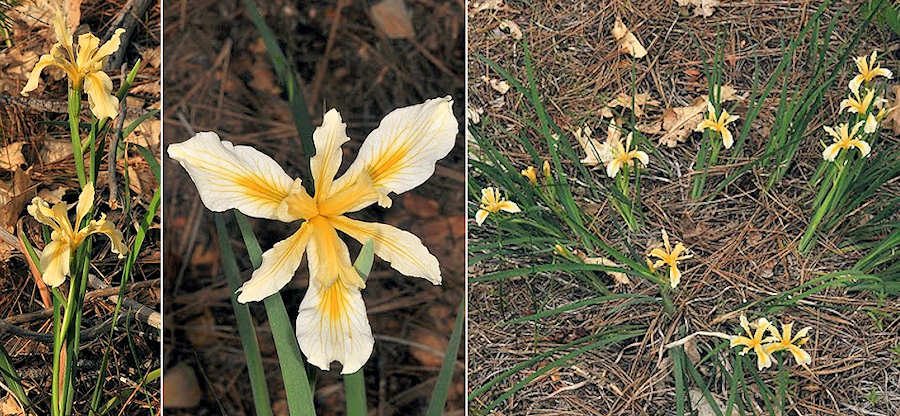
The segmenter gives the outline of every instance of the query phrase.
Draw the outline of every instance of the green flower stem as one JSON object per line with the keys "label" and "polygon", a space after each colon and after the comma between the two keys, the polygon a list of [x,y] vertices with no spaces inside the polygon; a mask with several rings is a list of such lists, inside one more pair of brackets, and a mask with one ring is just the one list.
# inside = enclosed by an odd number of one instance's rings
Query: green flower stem
{"label": "green flower stem", "polygon": [[[830,190],[823,201],[817,208],[811,220],[798,245],[798,249],[802,255],[807,253],[810,247],[811,242],[819,225],[827,213],[829,212],[834,200],[844,172],[845,165],[841,164],[838,168],[838,172],[830,186]],[[824,162],[827,163],[840,163],[844,161],[839,159],[839,162]]]}
{"label": "green flower stem", "polygon": [[68,111],[70,134],[77,176],[81,187],[85,187],[86,181],[84,166],[83,151],[80,139],[79,124],[81,105],[81,93],[77,86],[70,86],[68,93]]}
{"label": "green flower stem", "polygon": [[354,373],[343,376],[345,389],[345,396],[348,416],[365,416],[367,413],[367,407],[364,377],[364,370],[361,368]]}

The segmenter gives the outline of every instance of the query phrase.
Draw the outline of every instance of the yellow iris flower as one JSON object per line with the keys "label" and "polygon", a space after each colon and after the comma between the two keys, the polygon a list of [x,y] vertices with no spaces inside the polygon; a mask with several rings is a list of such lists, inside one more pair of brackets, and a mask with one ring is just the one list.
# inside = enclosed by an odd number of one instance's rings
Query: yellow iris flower
{"label": "yellow iris flower", "polygon": [[661,230],[664,244],[664,248],[655,248],[649,253],[649,257],[655,257],[659,259],[654,263],[651,263],[650,259],[647,259],[647,264],[653,273],[663,265],[669,265],[669,278],[671,287],[674,288],[679,284],[681,276],[681,272],[678,268],[678,262],[693,257],[690,255],[682,255],[688,250],[681,242],[677,242],[674,248],[670,245],[669,239],[665,230]]}
{"label": "yellow iris flower", "polygon": [[823,158],[827,161],[834,161],[842,149],[849,150],[856,147],[861,153],[862,157],[866,157],[869,153],[871,149],[868,143],[862,140],[855,138],[864,122],[860,121],[851,128],[848,123],[843,123],[838,126],[837,130],[829,126],[823,126],[827,133],[833,137],[835,141],[824,149],[823,154]]}
{"label": "yellow iris flower", "polygon": [[534,167],[530,166],[520,172],[522,175],[527,178],[532,185],[536,185],[537,183],[536,171]]}
{"label": "yellow iris flower", "polygon": [[496,213],[502,210],[503,211],[511,213],[517,213],[521,211],[517,204],[504,198],[498,189],[490,187],[482,189],[481,203],[479,211],[476,214],[476,223],[481,226],[490,213]]}
{"label": "yellow iris flower", "polygon": [[726,109],[723,108],[721,114],[717,118],[716,115],[715,108],[711,102],[707,101],[708,110],[707,114],[707,118],[697,125],[696,131],[702,131],[706,129],[709,129],[719,133],[721,135],[723,144],[726,149],[730,149],[733,144],[733,136],[729,129],[728,131],[727,125],[739,119],[739,116],[735,115],[729,115]]}
{"label": "yellow iris flower", "polygon": [[385,224],[363,222],[344,216],[376,203],[383,207],[391,206],[389,192],[400,194],[423,184],[434,172],[436,161],[446,156],[454,145],[459,126],[452,112],[452,100],[448,97],[428,100],[424,103],[394,110],[386,116],[360,147],[355,160],[340,177],[335,178],[342,161],[341,145],[348,141],[345,125],[336,109],[329,111],[313,135],[316,151],[310,161],[315,193],[310,197],[298,179],[293,179],[270,157],[250,146],[236,146],[211,132],[198,133],[189,140],[168,146],[168,154],[185,168],[193,180],[206,207],[217,212],[235,208],[249,216],[286,222],[303,221],[297,231],[264,253],[261,265],[238,291],[238,302],[259,301],[277,292],[291,280],[300,264],[304,253],[308,252],[309,285],[301,304],[296,323],[298,342],[309,362],[326,371],[332,361],[341,362],[343,374],[354,373],[369,359],[374,343],[361,293],[366,284],[353,267],[347,246],[338,235],[338,230],[360,242],[373,241],[375,254],[390,263],[391,267],[404,275],[424,278],[436,285],[441,284],[441,273],[438,261],[415,235]]}
{"label": "yellow iris flower", "polygon": [[859,72],[849,83],[849,87],[851,91],[858,92],[860,86],[864,84],[866,85],[878,76],[883,76],[888,79],[892,79],[892,73],[889,69],[882,68],[876,63],[877,55],[877,51],[873,51],[868,61],[867,61],[865,56],[857,57],[855,60],[856,65]]}
{"label": "yellow iris flower", "polygon": [[121,28],[116,30],[110,40],[101,46],[98,38],[89,32],[78,36],[78,49],[76,54],[72,36],[67,27],[62,13],[57,9],[53,23],[57,41],[51,48],[49,54],[42,55],[30,74],[26,84],[21,93],[24,97],[37,88],[41,73],[45,67],[52,66],[57,67],[65,71],[71,83],[71,88],[79,89],[83,88],[87,94],[91,111],[98,119],[115,118],[118,113],[118,99],[112,93],[113,85],[111,79],[102,69],[108,56],[117,51],[120,45],[120,35],[126,31]]}
{"label": "yellow iris flower", "polygon": [[51,241],[43,250],[40,256],[40,271],[44,282],[51,287],[57,287],[62,284],[70,272],[70,260],[72,252],[90,235],[100,233],[105,234],[110,240],[112,244],[111,250],[122,258],[127,251],[123,241],[123,236],[102,214],[99,220],[90,220],[85,226],[81,226],[83,220],[93,205],[95,193],[93,184],[87,183],[81,193],[76,206],[76,219],[74,225],[68,221],[67,206],[64,202],[56,203],[52,208],[41,197],[35,197],[27,208],[28,213],[39,222],[52,228]]}
{"label": "yellow iris flower", "polygon": [[542,170],[545,177],[545,181],[550,181],[551,179],[551,170],[549,161],[545,160],[542,165]]}
{"label": "yellow iris flower", "polygon": [[786,350],[792,354],[798,364],[803,365],[807,365],[811,363],[811,356],[804,350],[800,347],[808,341],[807,333],[811,330],[811,327],[806,327],[797,332],[796,334],[792,335],[792,323],[782,324],[782,331],[780,334],[773,325],[769,329],[772,336],[763,341],[768,343],[765,347],[767,353],[771,354],[777,351]]}
{"label": "yellow iris flower", "polygon": [[[852,91],[849,97],[841,101],[839,112],[846,109],[851,113],[864,114],[868,111],[868,115],[866,119],[863,131],[868,134],[874,132],[877,128],[880,118],[875,115],[874,108],[871,112],[869,109],[873,104],[877,107],[881,108],[886,101],[883,98],[875,99],[875,91],[870,88],[864,97],[860,98],[858,91]],[[883,110],[878,115],[886,114]]]}
{"label": "yellow iris flower", "polygon": [[748,336],[735,336],[730,339],[730,347],[743,346],[744,348],[739,355],[745,355],[748,351],[753,350],[757,356],[757,365],[759,370],[770,367],[772,363],[771,356],[764,343],[766,342],[763,338],[766,332],[771,326],[770,322],[765,318],[760,318],[753,324],[755,331],[751,331],[751,327],[743,313],[740,317],[740,325]]}
{"label": "yellow iris flower", "polygon": [[626,166],[633,166],[635,158],[644,166],[649,165],[649,157],[645,152],[638,150],[631,150],[631,145],[633,137],[632,132],[627,135],[624,145],[618,135],[612,135],[607,139],[612,139],[606,143],[609,157],[608,158],[601,153],[601,158],[608,159],[606,162],[606,172],[609,178],[615,178],[619,171]]}

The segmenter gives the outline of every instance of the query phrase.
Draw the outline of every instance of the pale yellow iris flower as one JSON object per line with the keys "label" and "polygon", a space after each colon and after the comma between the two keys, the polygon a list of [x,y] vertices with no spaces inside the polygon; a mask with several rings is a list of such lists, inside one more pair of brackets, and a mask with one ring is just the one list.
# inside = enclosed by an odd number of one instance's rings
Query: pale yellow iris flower
{"label": "pale yellow iris flower", "polygon": [[490,213],[496,213],[502,210],[502,211],[510,213],[517,213],[522,211],[517,204],[504,198],[498,189],[491,187],[482,189],[481,203],[480,208],[476,214],[476,223],[481,226]]}
{"label": "pale yellow iris flower", "polygon": [[537,183],[536,170],[532,165],[521,171],[522,176],[526,177],[532,185],[536,185]]}
{"label": "pale yellow iris flower", "polygon": [[606,145],[606,150],[601,151],[601,160],[605,158],[607,176],[614,179],[621,169],[626,166],[633,166],[635,158],[644,166],[649,165],[649,158],[646,152],[638,150],[632,150],[631,147],[633,136],[631,132],[627,135],[624,145],[618,135],[609,136]]}
{"label": "pale yellow iris flower", "polygon": [[702,131],[706,129],[713,130],[721,135],[723,144],[726,149],[730,149],[733,144],[733,136],[727,126],[729,124],[739,119],[739,116],[735,115],[730,115],[724,107],[721,113],[717,118],[715,109],[712,103],[707,101],[708,110],[707,114],[707,118],[697,125],[696,131]]}
{"label": "pale yellow iris flower", "polygon": [[751,331],[751,327],[743,313],[740,317],[740,325],[748,336],[737,336],[731,337],[730,343],[730,347],[741,346],[745,348],[739,353],[744,356],[748,351],[753,350],[757,356],[757,365],[759,370],[770,367],[772,363],[771,355],[766,347],[764,337],[766,331],[770,329],[771,325],[769,321],[765,318],[759,318],[752,326],[756,329]]}
{"label": "pale yellow iris flower", "polygon": [[75,250],[89,235],[101,233],[106,235],[110,239],[112,252],[122,258],[127,251],[123,241],[123,235],[102,214],[99,220],[91,220],[82,227],[82,221],[88,213],[93,205],[95,193],[93,184],[87,183],[81,193],[76,206],[76,217],[74,225],[69,222],[66,203],[62,202],[56,204],[51,208],[41,197],[35,197],[27,208],[28,213],[39,222],[48,226],[52,229],[51,242],[45,246],[40,256],[40,264],[39,268],[44,282],[49,286],[55,288],[62,284],[70,272],[70,263],[71,255]]}
{"label": "pale yellow iris flower", "polygon": [[692,255],[684,254],[687,250],[681,242],[677,242],[673,248],[670,244],[668,236],[665,230],[661,230],[664,244],[663,248],[658,247],[651,250],[648,256],[658,258],[653,264],[648,258],[647,263],[653,273],[663,265],[668,265],[669,269],[669,279],[671,287],[674,288],[679,284],[682,274],[678,267],[678,262],[692,257]]}
{"label": "pale yellow iris flower", "polygon": [[877,55],[877,51],[873,51],[868,61],[867,61],[865,56],[855,58],[856,65],[859,72],[849,83],[850,90],[854,92],[858,92],[860,85],[868,85],[876,76],[882,76],[888,79],[892,79],[892,72],[886,68],[882,68],[876,63]]}
{"label": "pale yellow iris flower", "polygon": [[102,70],[107,57],[117,51],[120,46],[120,37],[126,30],[121,28],[116,29],[110,40],[100,46],[100,40],[90,32],[78,36],[77,54],[70,33],[61,12],[57,10],[53,23],[57,42],[52,46],[49,54],[42,55],[30,74],[26,84],[20,93],[24,96],[36,89],[43,69],[49,66],[57,67],[65,71],[71,83],[71,88],[83,89],[87,94],[91,111],[99,119],[117,117],[119,101],[112,93],[113,85],[109,76]]}
{"label": "pale yellow iris flower", "polygon": [[[864,114],[868,111],[863,131],[868,134],[876,131],[879,121],[886,113],[883,106],[886,101],[884,98],[875,99],[875,90],[869,88],[865,96],[861,99],[858,91],[852,91],[849,97],[841,101],[839,112],[846,109],[851,113]],[[876,115],[875,108],[881,108],[881,112]],[[874,105],[875,107],[870,112],[870,106]]]}
{"label": "pale yellow iris flower", "polygon": [[336,109],[329,111],[313,135],[316,151],[310,161],[315,193],[310,197],[298,179],[293,179],[270,157],[250,146],[236,146],[211,132],[199,133],[185,142],[169,145],[168,154],[185,168],[193,180],[206,207],[217,212],[236,209],[250,216],[286,222],[303,221],[297,231],[264,253],[261,265],[239,290],[238,302],[259,301],[277,292],[290,281],[301,262],[304,252],[308,252],[309,284],[296,321],[296,332],[301,349],[313,365],[327,371],[332,360],[341,362],[343,374],[355,373],[371,356],[374,342],[361,293],[366,284],[353,267],[347,246],[338,235],[338,230],[363,243],[372,240],[375,253],[404,275],[424,278],[436,285],[442,282],[438,261],[415,235],[385,224],[358,221],[344,215],[377,203],[384,208],[392,205],[388,193],[400,194],[421,185],[433,174],[436,161],[446,156],[454,145],[459,126],[452,112],[452,100],[447,97],[428,100],[424,103],[394,110],[386,116],[360,147],[356,158],[343,175],[335,179],[342,160],[341,145],[348,141],[345,125]]}
{"label": "pale yellow iris flower", "polygon": [[800,347],[808,341],[807,333],[811,330],[811,327],[805,327],[792,336],[792,323],[782,324],[782,331],[780,334],[773,324],[769,329],[772,336],[763,341],[767,343],[765,347],[767,353],[771,354],[777,351],[786,350],[792,354],[796,362],[801,365],[807,365],[811,363],[811,356],[804,350]]}
{"label": "pale yellow iris flower", "polygon": [[826,147],[823,152],[823,158],[827,161],[834,161],[841,150],[849,150],[856,147],[861,153],[861,157],[865,157],[869,154],[871,149],[868,143],[860,139],[855,138],[864,122],[860,121],[851,128],[848,123],[841,123],[836,130],[829,126],[824,126],[825,131],[834,138],[834,142]]}

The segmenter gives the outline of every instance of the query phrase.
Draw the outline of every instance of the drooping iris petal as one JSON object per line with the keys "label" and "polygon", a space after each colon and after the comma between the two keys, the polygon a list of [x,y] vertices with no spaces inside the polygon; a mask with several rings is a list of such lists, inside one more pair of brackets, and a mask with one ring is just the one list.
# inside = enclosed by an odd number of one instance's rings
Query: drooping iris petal
{"label": "drooping iris petal", "polygon": [[[315,206],[298,180],[292,180],[276,162],[268,156],[249,146],[235,146],[230,142],[220,140],[217,134],[212,132],[201,132],[184,142],[170,145],[168,149],[169,156],[179,162],[188,172],[197,188],[203,203],[210,211],[220,212],[235,208],[247,215],[254,217],[273,219],[287,222],[303,218],[302,213],[315,211]],[[296,196],[289,201],[284,200],[292,194]],[[281,206],[289,202],[291,206]]]}
{"label": "drooping iris petal", "polygon": [[359,288],[345,286],[339,279],[329,286],[324,286],[318,279],[310,279],[309,286],[301,303],[296,323],[296,333],[299,345],[308,362],[323,370],[328,370],[332,360],[342,363],[342,374],[350,374],[356,372],[365,364],[373,350],[374,340],[368,321],[365,307]]}
{"label": "drooping iris petal", "polygon": [[46,54],[41,56],[29,75],[28,79],[20,94],[24,96],[28,96],[28,93],[36,89],[40,80],[40,76],[44,68],[48,66],[60,66],[51,54]]}
{"label": "drooping iris petal", "polygon": [[111,252],[118,254],[118,258],[123,258],[125,253],[127,252],[127,248],[124,244],[123,235],[112,223],[105,219],[105,214],[98,220],[93,220],[84,228],[83,232],[85,235],[98,234],[103,234],[107,236],[112,244]]}
{"label": "drooping iris petal", "polygon": [[117,28],[111,38],[97,49],[92,58],[96,63],[100,63],[102,68],[102,60],[108,56],[114,54],[119,48],[121,43],[120,36],[127,31],[123,28]]}
{"label": "drooping iris petal", "polygon": [[238,302],[244,303],[252,301],[259,301],[277,292],[291,280],[300,264],[311,236],[311,227],[305,222],[296,233],[277,243],[270,249],[263,253],[261,266],[253,272],[251,279],[243,284],[238,290]]}
{"label": "drooping iris petal", "polygon": [[446,156],[453,147],[458,130],[458,124],[452,112],[452,98],[447,97],[428,100],[424,103],[394,110],[383,119],[378,127],[370,133],[360,148],[357,157],[342,177],[335,181],[334,191],[351,184],[362,171],[368,173],[375,187],[385,193],[392,192],[399,194],[407,191],[425,182],[434,172],[436,161]]}
{"label": "drooping iris petal", "polygon": [[61,225],[57,220],[53,211],[45,201],[39,197],[32,198],[32,203],[27,208],[27,212],[39,222],[50,227],[54,231],[58,231],[61,229]]}
{"label": "drooping iris petal", "polygon": [[322,125],[315,130],[313,137],[317,153],[309,160],[315,187],[315,195],[320,198],[330,194],[331,185],[340,166],[342,158],[341,145],[349,140],[346,134],[346,124],[342,122],[340,114],[334,108],[325,114]]}
{"label": "drooping iris petal", "polygon": [[115,118],[118,114],[119,99],[112,94],[113,83],[110,78],[105,72],[89,72],[84,79],[84,89],[88,97],[89,106],[94,116],[101,120],[107,118]]}
{"label": "drooping iris petal", "polygon": [[69,266],[71,253],[69,247],[65,242],[59,241],[52,241],[46,245],[40,256],[40,269],[43,281],[50,287],[55,288],[61,285],[69,273]]}
{"label": "drooping iris petal", "polygon": [[436,285],[441,284],[441,274],[438,260],[422,243],[420,239],[413,234],[385,224],[364,222],[344,217],[337,217],[331,220],[336,228],[363,244],[371,238],[373,242],[375,254],[379,257],[390,263],[391,267],[404,275],[424,278]]}

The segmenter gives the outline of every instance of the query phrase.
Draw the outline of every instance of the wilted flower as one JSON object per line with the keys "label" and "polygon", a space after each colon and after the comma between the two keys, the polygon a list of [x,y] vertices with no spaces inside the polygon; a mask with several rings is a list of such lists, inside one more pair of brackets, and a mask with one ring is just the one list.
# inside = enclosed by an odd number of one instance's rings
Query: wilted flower
{"label": "wilted flower", "polygon": [[374,342],[360,290],[365,287],[365,283],[353,267],[347,246],[338,235],[337,229],[362,243],[373,241],[375,254],[390,263],[391,267],[405,275],[425,278],[433,284],[441,284],[441,273],[438,261],[415,235],[385,224],[358,221],[344,215],[377,203],[384,208],[392,205],[388,193],[400,194],[416,187],[432,176],[437,160],[447,155],[454,145],[459,126],[451,111],[452,100],[448,97],[429,100],[422,104],[397,109],[388,114],[360,147],[356,158],[343,175],[335,179],[342,157],[341,145],[348,141],[346,127],[336,109],[329,111],[313,135],[316,151],[310,162],[314,184],[314,195],[310,197],[298,179],[292,179],[273,159],[250,146],[235,146],[211,132],[199,133],[187,141],[169,146],[168,153],[189,172],[207,209],[219,212],[234,208],[250,216],[288,222],[303,220],[298,231],[276,244],[262,255],[262,264],[239,290],[238,302],[259,301],[277,292],[290,281],[301,262],[304,252],[308,250],[309,284],[297,317],[296,331],[300,347],[310,363],[326,371],[333,360],[343,364],[342,374],[355,373],[371,355]]}
{"label": "wilted flower", "polygon": [[70,272],[70,263],[71,255],[75,250],[89,235],[100,233],[108,236],[112,244],[111,250],[122,258],[127,250],[124,244],[122,233],[114,228],[113,224],[106,220],[105,215],[101,215],[100,220],[91,220],[82,227],[81,223],[92,207],[95,193],[92,183],[87,183],[80,194],[76,207],[76,219],[74,223],[70,223],[67,214],[67,206],[65,202],[56,203],[52,208],[41,197],[35,197],[27,208],[28,213],[39,222],[48,226],[52,229],[51,242],[45,246],[40,257],[40,271],[44,282],[51,287],[57,287],[62,284]]}
{"label": "wilted flower", "polygon": [[98,38],[89,32],[78,36],[78,49],[76,54],[71,34],[68,30],[62,13],[57,9],[53,23],[57,42],[52,46],[49,54],[42,55],[35,65],[21,94],[25,96],[30,92],[37,88],[41,73],[44,68],[50,66],[55,66],[65,71],[71,83],[71,88],[78,90],[82,89],[87,93],[91,111],[98,119],[115,118],[118,113],[118,99],[112,93],[113,84],[109,76],[102,70],[107,57],[117,51],[120,45],[120,37],[126,30],[121,28],[115,30],[110,40],[101,46]]}
{"label": "wilted flower", "polygon": [[502,210],[503,211],[511,213],[517,213],[521,211],[517,204],[504,198],[498,189],[491,187],[482,189],[481,203],[480,208],[476,214],[476,224],[481,225],[490,213],[496,213]]}
{"label": "wilted flower", "polygon": [[527,178],[532,185],[536,185],[537,183],[536,171],[534,167],[530,166],[520,172],[522,175]]}

